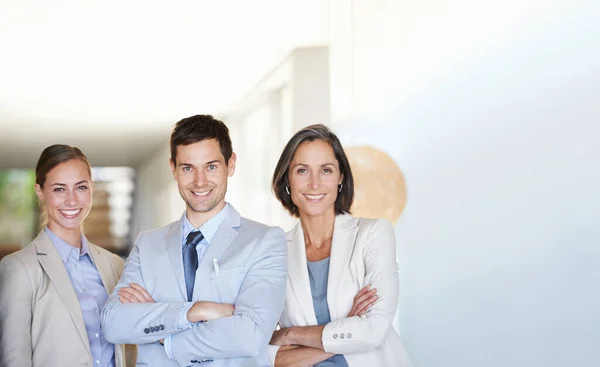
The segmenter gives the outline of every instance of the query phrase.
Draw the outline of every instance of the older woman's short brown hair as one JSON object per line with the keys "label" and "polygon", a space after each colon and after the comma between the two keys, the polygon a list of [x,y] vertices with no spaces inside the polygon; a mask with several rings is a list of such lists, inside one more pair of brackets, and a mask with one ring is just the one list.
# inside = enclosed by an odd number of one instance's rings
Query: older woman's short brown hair
{"label": "older woman's short brown hair", "polygon": [[282,204],[287,211],[293,216],[298,217],[299,215],[298,207],[294,204],[288,192],[289,181],[288,178],[290,164],[298,148],[302,143],[320,140],[327,142],[332,148],[339,165],[340,172],[343,178],[341,189],[335,202],[335,214],[350,213],[350,208],[353,202],[354,194],[354,184],[353,177],[348,159],[338,138],[330,129],[321,124],[316,124],[304,128],[297,132],[287,143],[280,157],[275,169],[272,180],[272,189],[276,197]]}

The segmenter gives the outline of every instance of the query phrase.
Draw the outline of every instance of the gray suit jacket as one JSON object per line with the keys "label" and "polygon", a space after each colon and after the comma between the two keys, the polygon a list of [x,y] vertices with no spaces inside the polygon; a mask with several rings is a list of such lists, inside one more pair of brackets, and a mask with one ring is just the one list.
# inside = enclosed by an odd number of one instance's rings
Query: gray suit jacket
{"label": "gray suit jacket", "polygon": [[[48,236],[42,230],[28,246],[2,259],[0,263],[0,367],[83,366],[94,366],[84,321],[77,296],[62,260]],[[118,256],[90,243],[90,252],[107,292],[111,293],[123,269],[123,262]],[[124,366],[124,346],[115,346],[115,361],[117,367]]]}
{"label": "gray suit jacket", "polygon": [[[125,266],[122,277],[102,312],[102,324],[106,339],[115,343],[138,344],[138,366],[190,366],[212,359],[211,366],[265,366],[269,364],[265,350],[283,308],[286,290],[287,266],[287,242],[283,230],[277,227],[270,227],[243,218],[231,207],[228,215],[220,226],[197,270],[193,296],[193,300],[235,304],[235,311],[233,316],[196,324],[191,328],[183,331],[177,328],[177,318],[184,304],[187,300],[183,267],[181,235],[182,223],[177,221],[159,229],[140,234]],[[122,304],[116,291],[132,282],[140,284],[152,295],[156,303]],[[172,345],[176,361],[169,360],[162,344],[156,342],[172,334]],[[214,258],[219,262],[219,273],[214,272]]]}

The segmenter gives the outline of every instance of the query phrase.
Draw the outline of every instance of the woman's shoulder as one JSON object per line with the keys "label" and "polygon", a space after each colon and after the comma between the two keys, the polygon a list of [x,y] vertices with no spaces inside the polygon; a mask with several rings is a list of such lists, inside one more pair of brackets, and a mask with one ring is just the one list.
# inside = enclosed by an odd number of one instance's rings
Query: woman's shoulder
{"label": "woman's shoulder", "polygon": [[384,218],[378,218],[356,217],[349,214],[344,214],[343,216],[348,218],[348,220],[352,220],[360,229],[372,229],[376,230],[383,229],[394,229],[390,221]]}
{"label": "woman's shoulder", "polygon": [[393,226],[389,220],[382,218],[375,218],[355,217],[356,222],[358,229],[358,231],[356,239],[357,243],[363,243],[365,249],[373,247],[381,248],[382,247],[395,246],[395,231]]}
{"label": "woman's shoulder", "polygon": [[21,249],[10,254],[2,258],[1,262],[3,265],[3,267],[9,268],[13,271],[17,271],[21,270],[26,271],[39,268],[37,258],[37,253],[35,245],[35,240],[27,245]]}

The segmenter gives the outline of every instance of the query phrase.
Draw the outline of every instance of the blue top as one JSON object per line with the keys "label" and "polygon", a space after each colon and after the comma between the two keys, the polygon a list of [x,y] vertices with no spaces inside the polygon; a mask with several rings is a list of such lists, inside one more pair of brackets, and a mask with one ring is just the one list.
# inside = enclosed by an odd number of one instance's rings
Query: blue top
{"label": "blue top", "polygon": [[[327,300],[327,288],[330,257],[327,258],[316,262],[307,261],[310,284],[312,296],[313,305],[318,324],[319,325],[323,325],[329,323],[331,320]],[[328,359],[315,365],[317,367],[349,367],[343,355],[337,354]]]}
{"label": "blue top", "polygon": [[55,234],[47,227],[43,229],[53,244],[60,256],[66,269],[79,302],[90,346],[94,367],[114,367],[115,363],[114,356],[115,352],[114,345],[106,341],[101,331],[100,313],[108,297],[107,292],[92,258],[89,254],[89,246],[86,238],[82,235],[82,245],[81,250],[70,245]]}

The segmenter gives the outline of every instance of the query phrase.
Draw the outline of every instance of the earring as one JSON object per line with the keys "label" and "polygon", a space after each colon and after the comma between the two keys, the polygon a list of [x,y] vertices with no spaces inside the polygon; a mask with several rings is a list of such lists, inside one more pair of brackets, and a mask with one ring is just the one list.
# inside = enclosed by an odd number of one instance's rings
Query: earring
{"label": "earring", "polygon": [[343,184],[341,184],[340,183],[338,192],[342,193],[341,192],[343,187]]}
{"label": "earring", "polygon": [[287,186],[286,185],[285,189],[288,195],[291,195],[289,190]]}

